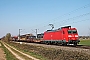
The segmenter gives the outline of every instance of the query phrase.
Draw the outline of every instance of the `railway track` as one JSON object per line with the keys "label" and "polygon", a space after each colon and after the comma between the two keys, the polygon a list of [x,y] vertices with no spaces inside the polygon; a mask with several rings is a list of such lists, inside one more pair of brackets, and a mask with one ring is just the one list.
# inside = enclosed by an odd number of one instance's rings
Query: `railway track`
{"label": "railway track", "polygon": [[79,45],[75,47],[78,48],[90,49],[90,46],[83,45]]}
{"label": "railway track", "polygon": [[[81,48],[81,49],[90,49],[90,46],[86,46],[86,45],[77,45],[77,46],[73,46],[73,45],[67,45],[67,46],[65,46],[65,47],[74,47],[74,48]],[[63,46],[64,47],[64,46]]]}
{"label": "railway track", "polygon": [[[86,49],[90,49],[90,46],[84,45],[76,45],[78,46],[70,45],[65,46],[61,45],[59,45],[51,44],[57,46],[69,47],[79,48]],[[36,42],[36,44],[37,44],[37,43]],[[45,45],[46,45],[46,44],[45,43]]]}
{"label": "railway track", "polygon": [[[70,45],[64,46],[62,45],[50,44],[52,46],[56,46],[67,47],[80,48],[86,49],[90,49],[90,46],[82,45],[76,45],[78,46]],[[41,46],[39,45],[46,45],[48,44],[36,43],[31,43],[32,44]],[[21,42],[21,43],[30,44],[26,42],[25,42]],[[20,42],[20,41],[18,42],[19,44]]]}

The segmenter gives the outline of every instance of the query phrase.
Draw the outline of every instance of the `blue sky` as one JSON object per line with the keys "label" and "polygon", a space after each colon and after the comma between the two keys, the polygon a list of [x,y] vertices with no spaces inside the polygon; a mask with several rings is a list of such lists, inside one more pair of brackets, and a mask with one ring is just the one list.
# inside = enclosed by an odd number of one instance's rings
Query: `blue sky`
{"label": "blue sky", "polygon": [[62,26],[71,25],[73,27],[77,28],[79,35],[90,35],[90,0],[0,0],[0,37],[4,36],[7,33],[11,33],[14,37],[14,35],[18,35],[18,30],[21,29],[22,29],[21,34],[23,34],[30,33],[35,34],[35,29],[38,29],[38,33],[42,33],[48,29],[51,29],[51,27],[47,25],[52,24],[54,24],[55,29],[60,28]]}

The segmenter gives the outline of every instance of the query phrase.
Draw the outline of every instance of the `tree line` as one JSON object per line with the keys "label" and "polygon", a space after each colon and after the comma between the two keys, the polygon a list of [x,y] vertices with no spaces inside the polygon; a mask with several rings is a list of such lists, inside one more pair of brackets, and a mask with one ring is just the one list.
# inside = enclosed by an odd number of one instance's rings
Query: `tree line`
{"label": "tree line", "polygon": [[7,33],[6,35],[1,38],[1,40],[5,41],[6,42],[10,42],[11,39],[12,41],[11,34],[12,33]]}

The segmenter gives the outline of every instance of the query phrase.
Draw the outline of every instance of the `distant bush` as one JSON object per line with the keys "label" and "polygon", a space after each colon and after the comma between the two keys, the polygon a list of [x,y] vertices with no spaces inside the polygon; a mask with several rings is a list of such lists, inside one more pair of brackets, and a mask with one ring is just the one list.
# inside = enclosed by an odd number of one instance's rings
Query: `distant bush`
{"label": "distant bush", "polygon": [[11,39],[11,34],[9,33],[7,33],[5,37],[4,41],[9,42]]}

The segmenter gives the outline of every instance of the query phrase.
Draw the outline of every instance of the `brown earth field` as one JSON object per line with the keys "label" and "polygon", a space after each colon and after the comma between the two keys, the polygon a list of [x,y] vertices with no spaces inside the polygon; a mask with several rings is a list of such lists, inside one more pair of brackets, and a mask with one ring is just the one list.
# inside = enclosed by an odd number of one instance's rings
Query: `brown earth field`
{"label": "brown earth field", "polygon": [[[12,43],[14,42],[10,43],[9,44],[19,49],[20,50],[22,50],[26,52],[33,53],[36,55],[39,55],[45,57],[43,58],[47,58],[44,60],[90,60],[90,55],[80,52],[74,51],[68,51],[59,49],[49,48],[44,47],[40,46],[28,45],[22,44]],[[41,60],[42,60],[42,59],[41,58]]]}
{"label": "brown earth field", "polygon": [[1,42],[0,45],[0,60],[6,60],[4,52],[2,48],[1,47]]}

